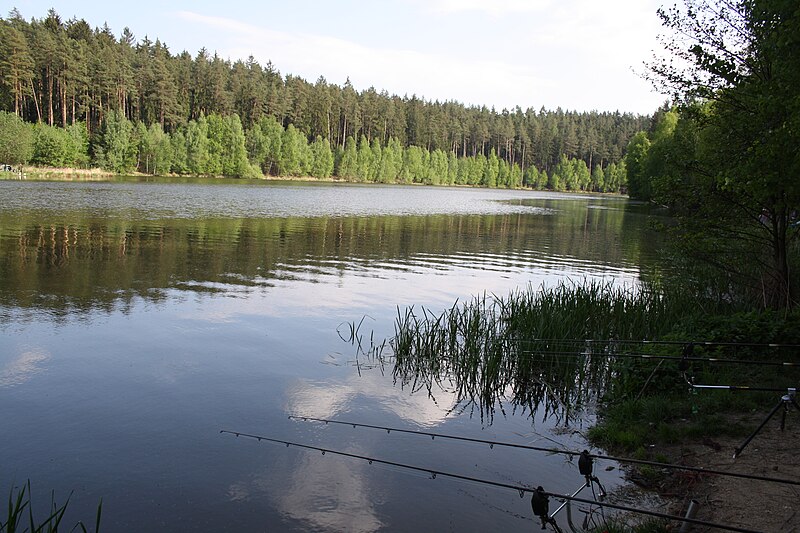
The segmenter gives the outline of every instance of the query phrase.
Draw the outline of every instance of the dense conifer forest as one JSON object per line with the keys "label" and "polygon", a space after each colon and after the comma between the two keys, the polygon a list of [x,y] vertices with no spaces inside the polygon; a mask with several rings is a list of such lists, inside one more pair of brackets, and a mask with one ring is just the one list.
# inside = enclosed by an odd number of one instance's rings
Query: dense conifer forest
{"label": "dense conifer forest", "polygon": [[262,66],[252,56],[245,60],[230,60],[208,50],[173,53],[161,39],[137,38],[128,27],[117,36],[110,27],[92,28],[84,19],[64,19],[52,8],[43,18],[25,20],[15,8],[0,23],[0,124],[12,140],[0,154],[4,162],[80,167],[97,166],[116,172],[168,173],[257,177],[261,175],[335,177],[357,181],[547,188],[557,190],[624,191],[627,179],[622,156],[634,132],[649,128],[651,117],[618,112],[504,109],[470,106],[454,101],[430,101],[418,95],[395,96],[371,87],[358,92],[347,79],[341,86],[319,77],[314,83],[290,74],[282,75],[271,61]]}

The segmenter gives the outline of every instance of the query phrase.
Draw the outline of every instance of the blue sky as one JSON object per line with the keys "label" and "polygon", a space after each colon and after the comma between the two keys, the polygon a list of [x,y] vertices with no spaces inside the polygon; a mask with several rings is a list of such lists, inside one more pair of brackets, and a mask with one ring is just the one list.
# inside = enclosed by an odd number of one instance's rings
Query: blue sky
{"label": "blue sky", "polygon": [[160,38],[174,54],[186,49],[194,56],[202,46],[234,61],[252,55],[263,65],[270,60],[281,73],[300,76],[312,82],[322,75],[330,82],[342,85],[348,76],[357,91],[373,86],[392,94],[421,96],[431,100],[455,100],[465,104],[494,106],[498,111],[504,108],[535,108],[652,113],[666,99],[636,74],[659,47],[655,38],[661,29],[656,12],[661,0],[354,0],[215,1],[197,0],[117,2],[84,0],[57,3],[52,0],[4,0],[3,17],[15,6],[26,19],[43,17],[51,6],[65,19],[83,18],[93,27],[107,23],[116,36],[127,26],[138,37]]}

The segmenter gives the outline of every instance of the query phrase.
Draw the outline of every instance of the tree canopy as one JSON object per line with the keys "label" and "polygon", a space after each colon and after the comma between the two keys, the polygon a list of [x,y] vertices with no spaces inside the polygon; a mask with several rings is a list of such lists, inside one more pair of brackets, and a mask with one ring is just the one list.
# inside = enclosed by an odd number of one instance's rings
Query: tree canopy
{"label": "tree canopy", "polygon": [[[790,0],[747,0],[727,1],[685,0],[684,6],[659,11],[665,27],[681,37],[667,42],[666,49],[676,61],[666,58],[651,64],[652,79],[664,90],[672,91],[680,105],[677,111],[662,112],[652,132],[635,136],[626,159],[633,194],[670,206],[678,217],[677,234],[684,250],[722,273],[729,283],[769,307],[793,306],[797,301],[792,266],[797,263],[798,211],[800,204],[800,158],[796,149],[800,144],[800,6]],[[632,147],[642,156],[645,164],[641,167]]]}

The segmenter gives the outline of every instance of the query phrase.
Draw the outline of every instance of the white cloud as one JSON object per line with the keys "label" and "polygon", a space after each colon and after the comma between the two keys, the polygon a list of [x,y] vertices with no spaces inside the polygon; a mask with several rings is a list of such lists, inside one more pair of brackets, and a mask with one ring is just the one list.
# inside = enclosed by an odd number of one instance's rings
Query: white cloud
{"label": "white cloud", "polygon": [[426,0],[422,3],[431,11],[447,14],[461,12],[478,12],[497,17],[509,14],[540,11],[552,4],[551,0],[494,0],[490,1],[482,0]]}

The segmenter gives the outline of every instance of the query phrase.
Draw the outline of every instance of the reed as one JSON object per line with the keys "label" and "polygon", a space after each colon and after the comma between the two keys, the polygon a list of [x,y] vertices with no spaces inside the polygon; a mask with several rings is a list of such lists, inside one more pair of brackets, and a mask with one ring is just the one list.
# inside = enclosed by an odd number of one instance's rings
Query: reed
{"label": "reed", "polygon": [[617,351],[619,341],[659,338],[684,316],[699,308],[693,300],[667,296],[664,292],[647,287],[622,287],[607,283],[586,281],[582,283],[563,282],[555,286],[517,290],[505,297],[485,294],[436,314],[424,308],[399,310],[390,346],[395,358],[395,380],[415,390],[426,389],[432,396],[437,389],[456,393],[458,410],[477,408],[482,416],[492,416],[496,407],[504,411],[506,404],[532,412],[543,406],[545,415],[569,416],[576,409],[596,399],[608,385],[615,371],[608,358],[591,357],[592,353]]}
{"label": "reed", "polygon": [[[83,521],[78,521],[73,527],[67,527],[62,524],[70,500],[71,494],[63,504],[57,504],[54,492],[51,492],[51,499],[49,509],[49,516],[42,521],[37,520],[34,516],[33,506],[31,500],[31,488],[30,481],[21,487],[13,487],[9,494],[6,519],[0,523],[0,533],[58,533],[59,529],[71,532],[78,531],[85,533],[89,531]],[[102,510],[102,498],[98,505],[95,521],[95,533],[99,533]]]}

